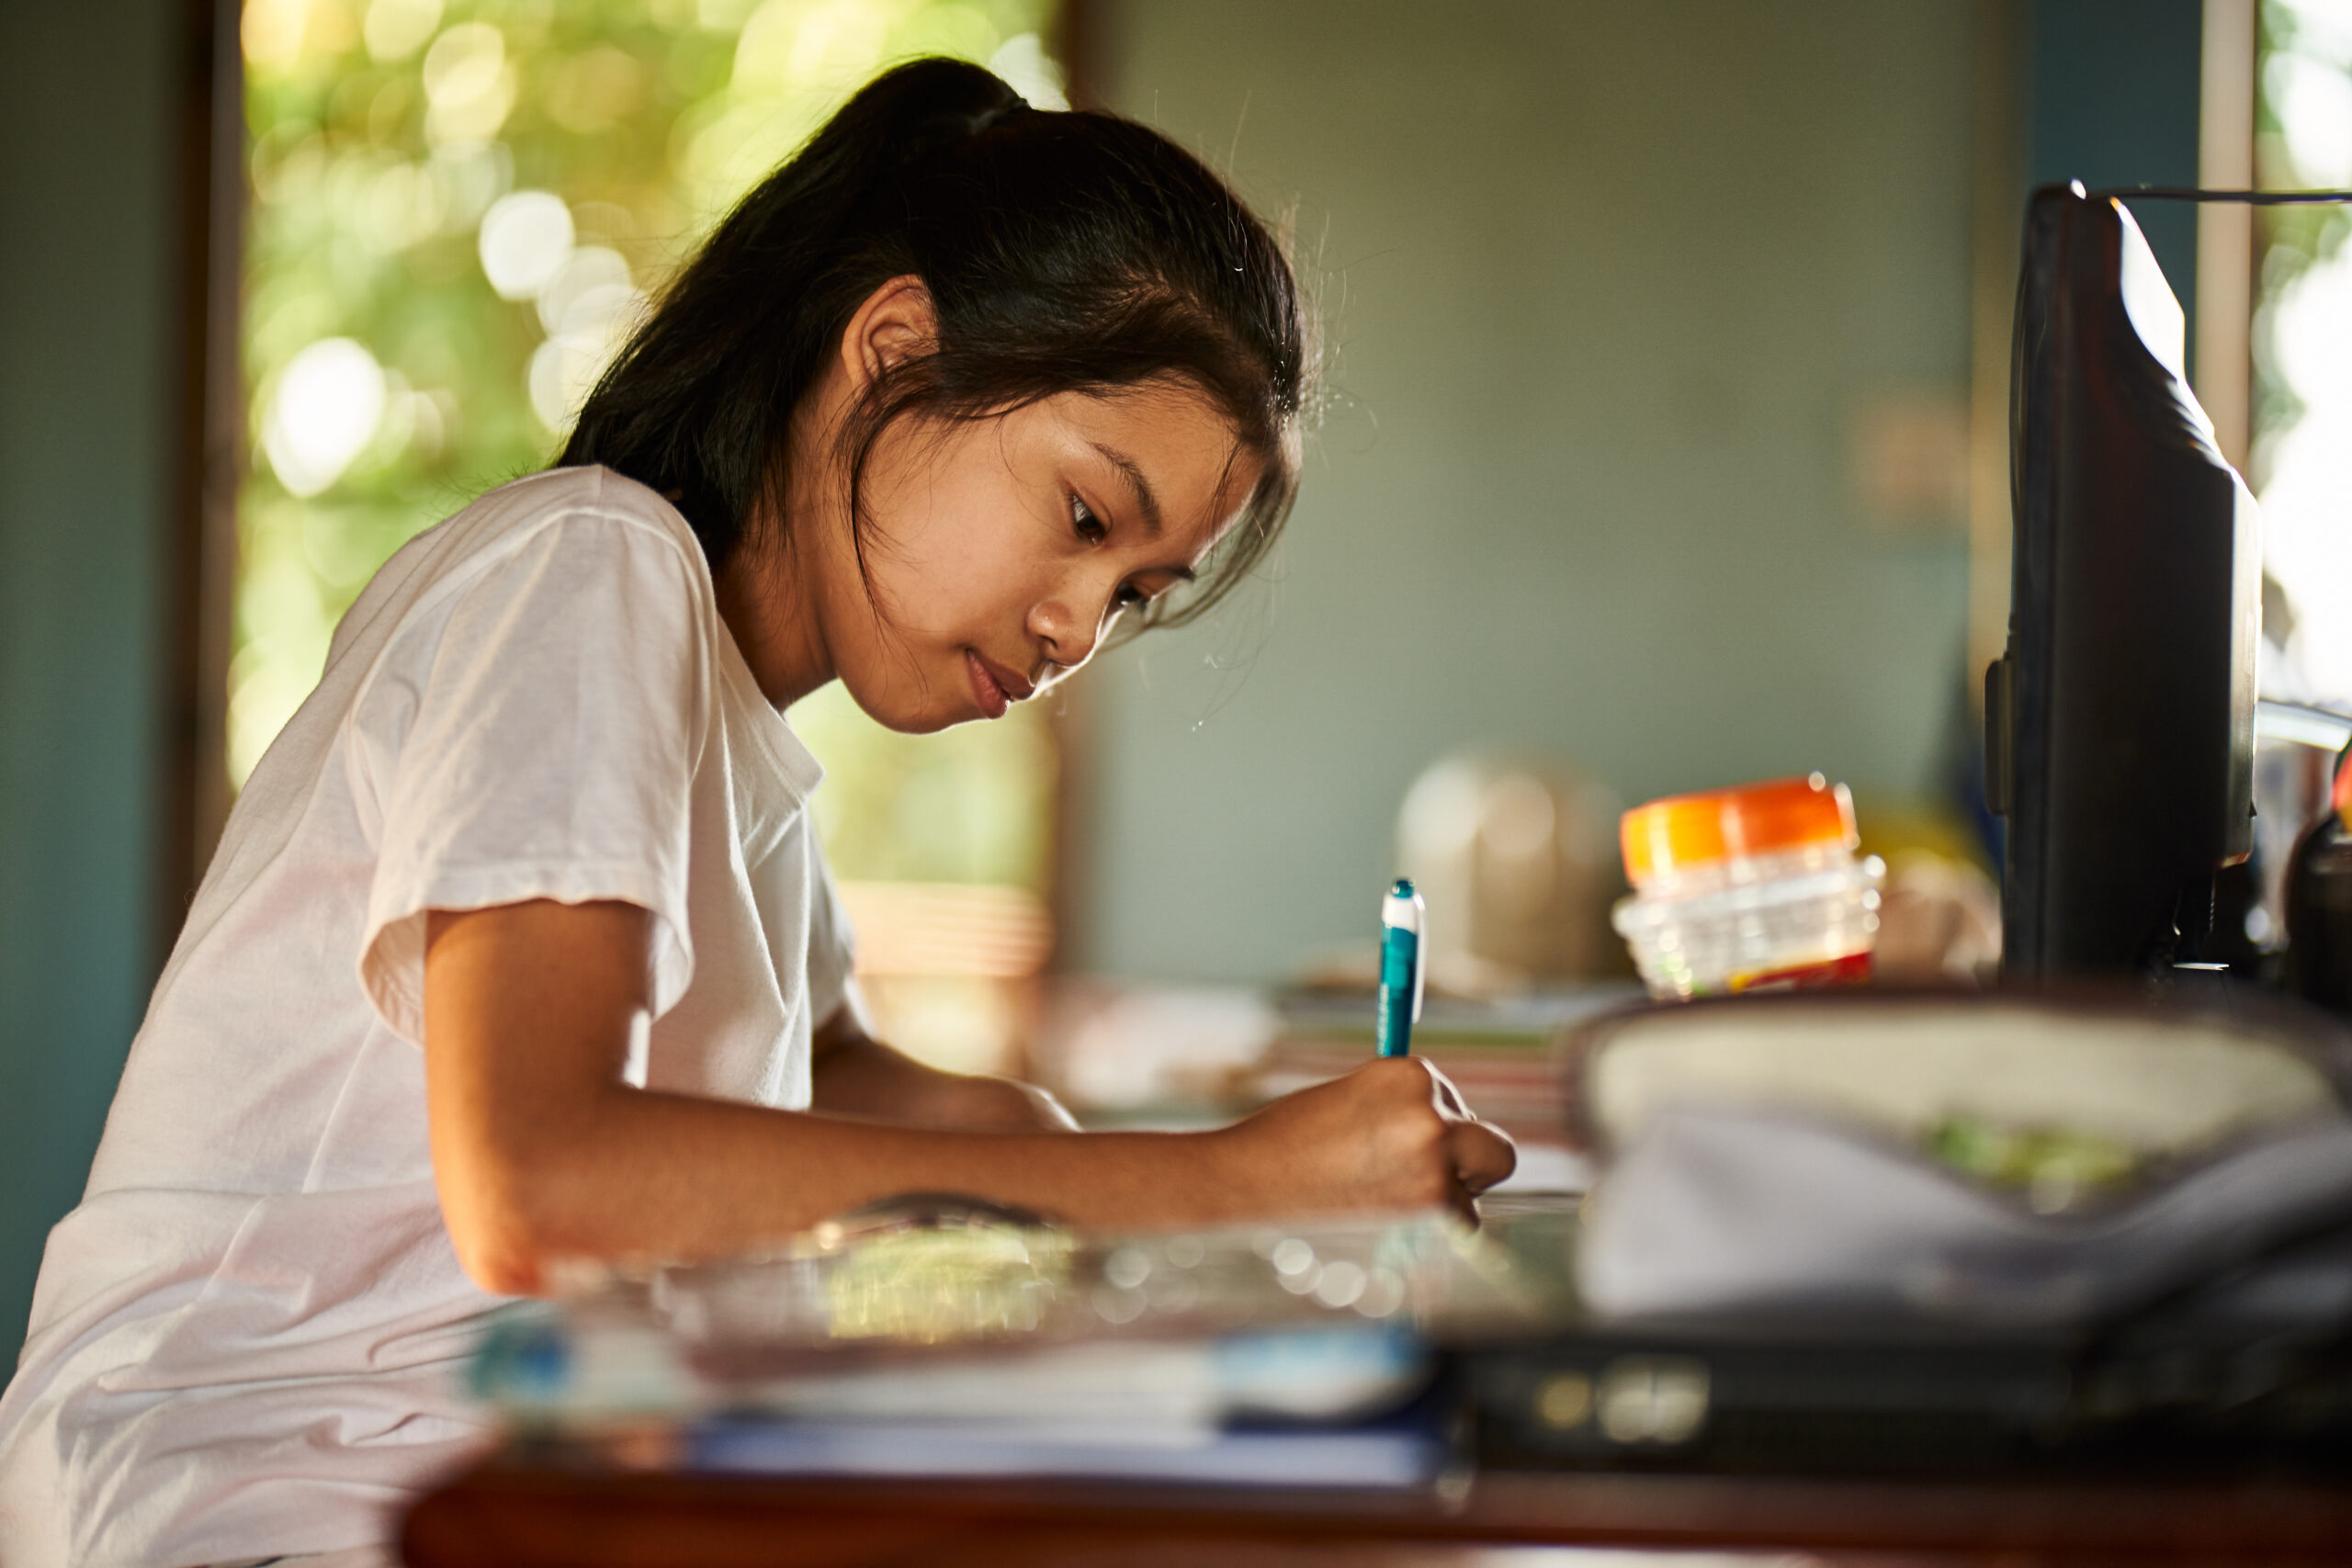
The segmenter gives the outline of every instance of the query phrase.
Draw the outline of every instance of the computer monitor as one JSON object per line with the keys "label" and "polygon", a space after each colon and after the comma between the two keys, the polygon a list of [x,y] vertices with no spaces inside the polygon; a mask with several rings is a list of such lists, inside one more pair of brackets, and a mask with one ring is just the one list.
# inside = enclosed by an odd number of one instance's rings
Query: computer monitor
{"label": "computer monitor", "polygon": [[2186,381],[2184,314],[2123,203],[2072,186],[2039,189],[2029,205],[2013,352],[2012,418],[2013,549],[2011,617],[2007,654],[1987,671],[1987,792],[2006,822],[2004,972],[2024,979],[2150,972],[2197,957],[2211,931],[2214,873],[2248,853],[2260,581],[2257,511]]}

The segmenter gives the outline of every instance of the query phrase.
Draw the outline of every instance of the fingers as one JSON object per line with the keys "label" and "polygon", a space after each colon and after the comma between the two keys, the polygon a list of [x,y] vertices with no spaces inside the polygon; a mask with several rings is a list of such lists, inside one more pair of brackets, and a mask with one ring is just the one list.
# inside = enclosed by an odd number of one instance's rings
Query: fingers
{"label": "fingers", "polygon": [[1517,1168],[1516,1146],[1508,1135],[1476,1118],[1457,1089],[1439,1067],[1422,1058],[1410,1058],[1419,1063],[1431,1082],[1433,1107],[1446,1124],[1443,1134],[1444,1157],[1451,1168],[1449,1185],[1455,1195],[1453,1205],[1475,1223],[1474,1197],[1507,1179]]}
{"label": "fingers", "polygon": [[[1510,1139],[1478,1119],[1443,1072],[1421,1057],[1369,1061],[1346,1078],[1283,1102],[1288,1114],[1314,1118],[1301,1126],[1311,1145],[1327,1139],[1335,1156],[1345,1153],[1342,1206],[1400,1209],[1443,1205],[1475,1224],[1475,1197],[1509,1177],[1516,1167],[1516,1151]],[[1271,1106],[1261,1117],[1284,1113]]]}
{"label": "fingers", "polygon": [[1448,1153],[1457,1180],[1466,1192],[1475,1196],[1505,1179],[1515,1170],[1517,1160],[1515,1145],[1508,1136],[1486,1122],[1465,1119],[1448,1127],[1446,1135]]}
{"label": "fingers", "polygon": [[1450,1119],[1468,1119],[1473,1116],[1456,1088],[1441,1069],[1424,1057],[1408,1058],[1422,1067],[1431,1080],[1436,1105],[1441,1113]]}

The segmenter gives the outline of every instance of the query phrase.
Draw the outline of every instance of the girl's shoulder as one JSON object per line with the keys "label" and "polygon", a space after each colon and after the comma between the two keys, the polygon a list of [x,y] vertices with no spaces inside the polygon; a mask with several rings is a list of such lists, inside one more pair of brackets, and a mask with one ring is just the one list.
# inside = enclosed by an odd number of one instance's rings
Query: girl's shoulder
{"label": "girl's shoulder", "polygon": [[516,565],[558,540],[569,574],[584,578],[658,570],[665,579],[684,581],[697,611],[715,615],[715,592],[701,545],[680,512],[658,492],[607,468],[583,466],[554,468],[522,477],[485,492],[457,513],[415,536],[397,550],[361,593],[337,631],[329,662],[375,630],[381,636],[496,576],[502,567]]}
{"label": "girl's shoulder", "polygon": [[592,465],[552,468],[516,479],[488,491],[432,533],[447,530],[465,536],[469,554],[523,539],[544,528],[576,520],[601,520],[645,530],[668,540],[698,563],[703,560],[701,547],[686,520],[670,502],[645,485],[605,467]]}

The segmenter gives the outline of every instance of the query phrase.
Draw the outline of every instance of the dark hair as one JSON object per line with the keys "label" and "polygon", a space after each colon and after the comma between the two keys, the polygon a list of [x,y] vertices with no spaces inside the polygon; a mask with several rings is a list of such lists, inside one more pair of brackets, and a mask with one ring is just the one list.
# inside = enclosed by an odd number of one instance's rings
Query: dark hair
{"label": "dark hair", "polygon": [[1263,475],[1198,589],[1146,624],[1190,620],[1221,598],[1269,548],[1295,495],[1307,338],[1294,276],[1276,241],[1215,173],[1158,132],[1112,114],[1036,111],[990,72],[957,61],[927,58],[894,68],[870,83],[732,211],[677,277],[587,399],[560,462],[605,465],[674,498],[717,570],[762,501],[781,519],[787,434],[794,411],[858,307],[890,277],[914,275],[928,288],[938,322],[935,344],[876,378],[844,434],[853,525],[861,520],[858,485],[880,433],[901,415],[984,419],[1065,391],[1107,390],[1170,377],[1195,386],[1230,423],[1240,445],[1264,461]]}

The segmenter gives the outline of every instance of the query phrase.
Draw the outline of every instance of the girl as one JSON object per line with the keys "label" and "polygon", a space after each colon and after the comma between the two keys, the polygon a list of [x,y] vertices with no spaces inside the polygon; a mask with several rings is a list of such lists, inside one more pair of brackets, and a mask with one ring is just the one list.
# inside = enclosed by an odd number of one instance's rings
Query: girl
{"label": "girl", "polygon": [[481,1440],[451,1371],[498,1297],[542,1291],[561,1262],[735,1254],[892,1192],[959,1190],[1090,1224],[1200,1224],[1251,1215],[1466,1204],[1512,1167],[1512,1151],[1418,1060],[1385,1060],[1207,1134],[1081,1134],[1041,1090],[926,1069],[867,1035],[850,978],[850,943],[804,809],[820,773],[781,715],[836,678],[869,715],[903,732],[995,717],[1083,665],[1115,622],[1198,614],[1264,552],[1295,493],[1305,344],[1294,277],[1267,231],[1206,168],[1150,130],[1104,115],[1036,112],[979,68],[928,60],[878,78],[724,222],[589,399],[560,467],[494,491],[396,554],[340,626],[320,685],[247,784],[131,1053],[83,1204],[51,1233],[21,1365],[0,1404],[0,1557],[14,1568],[204,1563],[369,1549],[412,1487]]}

